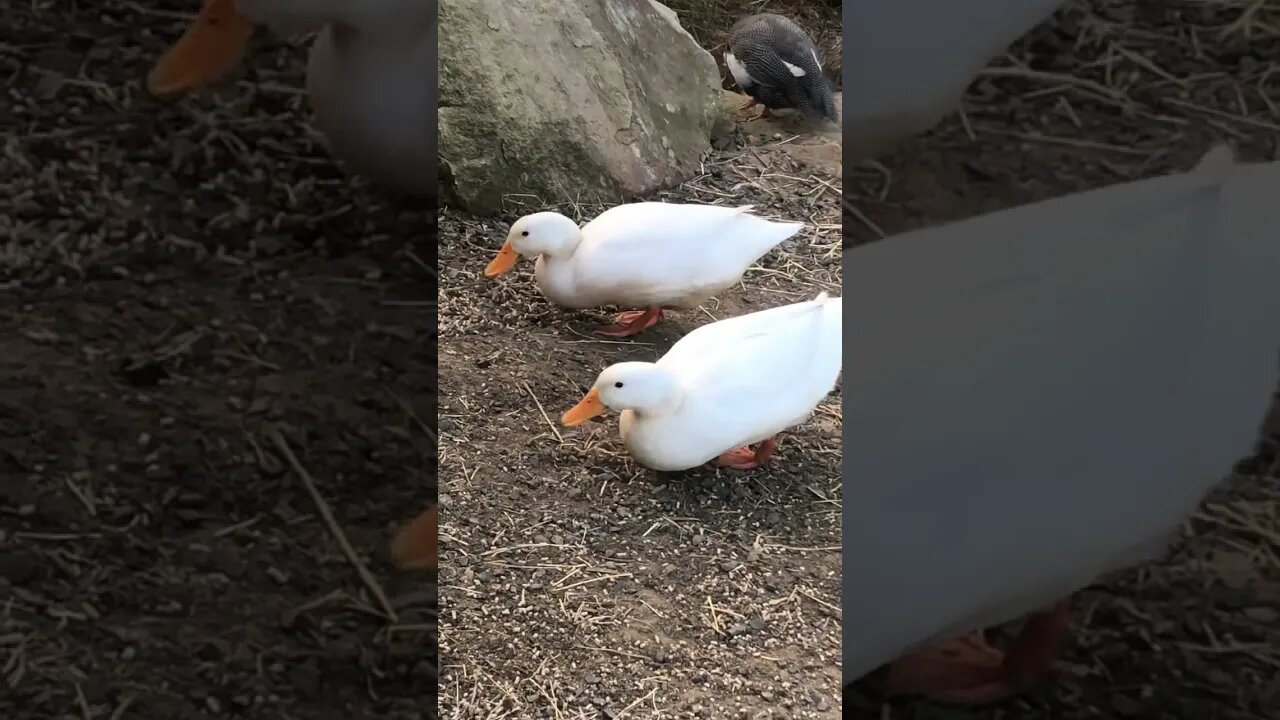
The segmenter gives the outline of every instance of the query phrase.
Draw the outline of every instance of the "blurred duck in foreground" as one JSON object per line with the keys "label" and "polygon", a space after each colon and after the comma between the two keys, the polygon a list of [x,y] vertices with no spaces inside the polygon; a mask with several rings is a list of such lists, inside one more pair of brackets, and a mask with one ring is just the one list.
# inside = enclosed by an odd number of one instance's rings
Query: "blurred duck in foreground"
{"label": "blurred duck in foreground", "polygon": [[595,330],[601,336],[619,338],[637,334],[657,324],[666,308],[692,308],[739,282],[750,265],[803,228],[803,223],[770,221],[751,214],[753,206],[727,207],[714,205],[644,202],[611,207],[581,228],[572,219],[555,212],[540,212],[522,217],[512,225],[504,245],[484,271],[485,277],[495,277],[512,269],[521,255],[536,257],[535,277],[542,294],[558,306],[579,309],[611,305],[645,309],[623,312],[614,325]]}
{"label": "blurred duck in foreground", "polygon": [[842,89],[849,101],[841,118],[845,159],[873,156],[889,151],[896,143],[930,128],[948,114],[959,109],[961,98],[978,74],[1017,39],[1066,4],[1064,0],[983,0],[979,2],[958,2],[954,0],[861,0],[843,5],[843,54]]}
{"label": "blurred duck in foreground", "polygon": [[438,506],[433,506],[423,512],[400,531],[394,540],[391,547],[392,557],[398,566],[408,569],[436,569],[438,564]]}
{"label": "blurred duck in foreground", "polygon": [[147,80],[148,91],[161,97],[179,95],[216,81],[239,65],[257,25],[265,26],[284,36],[318,32],[311,48],[306,83],[317,126],[326,137],[333,153],[357,172],[406,194],[434,197],[436,190],[436,108],[432,99],[437,28],[435,0],[206,0],[202,11],[183,36],[154,67]]}
{"label": "blurred duck in foreground", "polygon": [[751,469],[764,465],[773,455],[777,433],[804,422],[833,388],[841,370],[841,300],[821,293],[814,300],[773,308],[704,325],[684,336],[657,362],[621,362],[605,369],[582,400],[562,416],[563,425],[576,426],[610,409],[622,412],[619,425],[623,443],[640,464],[659,471],[681,471],[715,459],[722,468]]}
{"label": "blurred duck in foreground", "polygon": [[[1276,386],[1280,325],[1280,164],[1238,165],[1226,149],[1216,149],[1193,172],[1109,187],[907,234],[848,251],[843,287],[855,310],[846,327],[857,345],[844,374],[843,665],[846,684],[859,679],[889,694],[919,695],[958,705],[1001,701],[1046,677],[1069,632],[1069,596],[1103,575],[1159,556],[1207,493],[1248,453]],[[1002,654],[987,644],[980,631],[1024,616],[1027,622]]]}

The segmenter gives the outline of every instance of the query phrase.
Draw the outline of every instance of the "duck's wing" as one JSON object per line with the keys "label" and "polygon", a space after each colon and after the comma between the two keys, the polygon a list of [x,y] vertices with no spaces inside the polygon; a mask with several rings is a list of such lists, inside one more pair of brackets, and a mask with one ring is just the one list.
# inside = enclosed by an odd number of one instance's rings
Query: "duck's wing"
{"label": "duck's wing", "polygon": [[[730,418],[758,413],[762,400],[783,405],[790,394],[800,398],[810,396],[809,387],[833,383],[839,367],[839,300],[829,301],[824,294],[817,300],[778,307],[701,326],[680,340],[658,361],[659,365],[673,369],[683,382],[698,392],[700,400]],[[838,313],[833,318],[827,311]]]}
{"label": "duck's wing", "polygon": [[[740,66],[756,83],[778,89],[795,87],[797,78],[812,74],[821,78],[821,68],[812,42],[802,29],[784,19],[762,15],[743,19],[731,31],[729,41],[730,51]],[[735,71],[735,78],[742,84]]]}
{"label": "duck's wing", "polygon": [[596,286],[611,285],[623,296],[642,291],[675,297],[690,288],[695,288],[741,272],[739,256],[751,255],[757,244],[740,232],[742,217],[751,211],[751,205],[735,208],[714,206],[658,203],[640,203],[633,206],[618,206],[601,215],[583,228],[583,243],[574,254],[573,263],[582,280]]}

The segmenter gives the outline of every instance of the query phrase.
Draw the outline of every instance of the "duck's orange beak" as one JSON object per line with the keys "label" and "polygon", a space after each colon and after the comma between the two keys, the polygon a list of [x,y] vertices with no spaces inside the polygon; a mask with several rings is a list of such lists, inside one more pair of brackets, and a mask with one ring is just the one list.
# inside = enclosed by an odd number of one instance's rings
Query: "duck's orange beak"
{"label": "duck's orange beak", "polygon": [[593,387],[582,399],[581,401],[562,415],[562,423],[566,426],[576,426],[604,413],[607,409],[600,399],[598,391]]}
{"label": "duck's orange beak", "polygon": [[395,561],[401,568],[434,569],[438,564],[438,506],[433,506],[421,514],[399,532],[392,544],[391,551]]}
{"label": "duck's orange beak", "polygon": [[237,11],[234,0],[206,0],[203,9],[181,38],[157,63],[147,78],[147,88],[154,95],[167,96],[189,91],[217,80],[231,71],[242,59],[254,30],[254,25]]}
{"label": "duck's orange beak", "polygon": [[519,257],[519,255],[512,245],[510,241],[506,241],[496,257],[489,263],[484,272],[485,276],[490,278],[495,277],[508,271],[515,265]]}

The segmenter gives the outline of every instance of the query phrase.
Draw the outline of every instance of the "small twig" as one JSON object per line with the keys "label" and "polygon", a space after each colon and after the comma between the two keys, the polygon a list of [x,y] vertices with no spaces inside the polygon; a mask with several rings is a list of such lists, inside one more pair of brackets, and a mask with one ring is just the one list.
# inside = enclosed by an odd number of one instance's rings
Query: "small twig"
{"label": "small twig", "polygon": [[527,382],[522,382],[525,388],[536,404],[542,416],[557,438],[560,443],[563,443],[563,438],[561,434],[546,412],[540,401]]}
{"label": "small twig", "polygon": [[842,201],[844,208],[852,215],[875,233],[879,239],[884,239],[888,236],[883,229],[869,218],[846,197],[842,197]]}
{"label": "small twig", "polygon": [[124,698],[112,713],[109,720],[120,720],[133,703],[134,701],[134,696],[130,695]]}
{"label": "small twig", "polygon": [[349,561],[355,568],[362,581],[381,606],[386,618],[393,622],[397,621],[397,615],[382,588],[356,553],[332,514],[330,507],[318,490],[308,471],[302,465],[279,430],[273,427],[268,429],[268,433],[304,484],[322,518]]}
{"label": "small twig", "polygon": [[77,701],[82,715],[85,720],[92,720],[93,714],[89,707],[87,700],[79,683],[74,684]]}
{"label": "small twig", "polygon": [[615,573],[591,578],[553,589],[555,591],[566,591],[570,589],[593,583],[611,580],[628,577],[632,577],[633,573]]}
{"label": "small twig", "polygon": [[1159,149],[1151,150],[1092,141],[1088,140],[1034,133],[1011,131],[997,131],[1007,136],[1028,141],[1112,152],[1126,155],[1147,157],[1164,152]]}
{"label": "small twig", "polygon": [[1163,98],[1164,102],[1225,120],[1238,123],[1273,132],[1280,132],[1280,125],[1251,117],[1237,115],[1213,108],[1207,107],[1176,98]]}
{"label": "small twig", "polygon": [[88,490],[83,489],[76,485],[74,481],[69,478],[65,478],[64,482],[70,492],[84,505],[90,516],[96,517],[96,509],[95,504]]}
{"label": "small twig", "polygon": [[419,417],[410,403],[406,400],[393,394],[402,409],[414,422],[431,441],[433,446],[438,449],[439,445],[438,435],[429,425]]}
{"label": "small twig", "polygon": [[636,699],[613,716],[616,720],[626,715],[632,710],[644,702],[653,698],[657,691],[656,686],[646,695]]}
{"label": "small twig", "polygon": [[999,78],[1013,78],[1067,85],[1071,85],[1094,92],[1116,101],[1127,101],[1128,97],[1124,92],[1090,80],[1065,74],[1034,70],[1018,67],[993,67],[982,70],[979,75],[984,77]]}

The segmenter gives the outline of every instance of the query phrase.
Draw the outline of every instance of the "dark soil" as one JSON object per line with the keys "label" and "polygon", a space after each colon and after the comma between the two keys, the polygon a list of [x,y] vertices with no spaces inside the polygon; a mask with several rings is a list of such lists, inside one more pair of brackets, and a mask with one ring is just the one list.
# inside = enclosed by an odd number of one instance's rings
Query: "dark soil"
{"label": "dark soil", "polygon": [[[880,161],[846,169],[846,238],[855,245],[906,230],[1109,184],[1190,169],[1215,142],[1226,141],[1246,160],[1280,160],[1280,10],[1274,4],[1092,1],[1070,6],[992,65],[1007,70],[978,79],[965,102],[965,117],[952,116],[933,132]],[[864,695],[847,699],[851,716],[900,720],[1146,718],[1189,720],[1274,718],[1280,710],[1280,532],[1280,408],[1278,404],[1265,424],[1254,456],[1242,462],[1236,475],[1187,523],[1185,539],[1164,561],[1110,578],[1076,596],[1076,633],[1062,664],[1063,675],[1028,695],[993,708],[966,711],[917,701],[883,705]],[[1008,67],[1048,73],[1009,77]]]}
{"label": "dark soil", "polygon": [[[435,716],[435,582],[393,572],[384,556],[392,531],[434,499],[436,386],[434,213],[429,208],[395,204],[343,174],[318,143],[300,94],[304,46],[262,42],[239,78],[174,106],[148,100],[138,81],[182,26],[169,9],[191,10],[194,3],[37,3],[2,1],[0,145],[0,488],[0,717],[24,720],[63,718],[422,718]],[[343,533],[375,581],[364,583],[334,537]],[[277,430],[315,484],[319,503],[276,443]],[[332,509],[333,526],[321,520],[321,506]]]}

